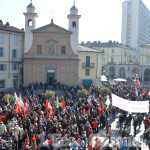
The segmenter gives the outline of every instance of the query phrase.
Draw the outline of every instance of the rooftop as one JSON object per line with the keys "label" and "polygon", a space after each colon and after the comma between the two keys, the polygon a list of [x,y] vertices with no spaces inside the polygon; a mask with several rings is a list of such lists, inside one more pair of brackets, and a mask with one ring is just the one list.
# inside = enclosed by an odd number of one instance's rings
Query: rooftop
{"label": "rooftop", "polygon": [[4,25],[1,19],[0,22],[0,30],[12,32],[24,33],[24,29],[19,29],[13,26],[10,26],[10,24],[8,22]]}
{"label": "rooftop", "polygon": [[84,46],[80,45],[78,45],[78,52],[92,52],[99,53],[103,53],[105,51],[100,50],[96,50],[96,49]]}
{"label": "rooftop", "polygon": [[135,50],[137,50],[127,45],[123,45],[123,44],[116,41],[109,40],[108,42],[94,41],[95,42],[87,41],[87,43],[81,42],[81,45],[86,46],[91,48],[95,48],[108,47],[120,47],[127,48]]}

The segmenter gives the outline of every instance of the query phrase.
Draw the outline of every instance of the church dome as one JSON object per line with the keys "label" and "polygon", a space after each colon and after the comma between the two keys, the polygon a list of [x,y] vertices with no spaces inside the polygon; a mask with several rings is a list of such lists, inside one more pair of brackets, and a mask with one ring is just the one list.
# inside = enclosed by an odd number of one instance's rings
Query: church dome
{"label": "church dome", "polygon": [[76,6],[74,4],[70,10],[78,10]]}
{"label": "church dome", "polygon": [[35,7],[32,3],[32,2],[26,7],[29,8],[34,8],[35,10]]}

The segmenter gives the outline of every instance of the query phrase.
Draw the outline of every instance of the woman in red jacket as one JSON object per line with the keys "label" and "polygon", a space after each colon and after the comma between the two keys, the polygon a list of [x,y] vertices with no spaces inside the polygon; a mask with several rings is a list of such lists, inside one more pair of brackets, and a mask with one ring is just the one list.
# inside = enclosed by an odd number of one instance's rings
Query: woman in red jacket
{"label": "woman in red jacket", "polygon": [[23,146],[22,147],[22,148],[26,148],[24,147],[29,146],[29,139],[25,139],[25,142]]}

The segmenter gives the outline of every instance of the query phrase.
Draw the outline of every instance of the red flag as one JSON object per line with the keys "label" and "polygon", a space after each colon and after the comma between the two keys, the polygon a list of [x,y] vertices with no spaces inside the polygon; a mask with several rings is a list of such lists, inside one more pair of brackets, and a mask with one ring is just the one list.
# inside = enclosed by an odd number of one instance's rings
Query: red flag
{"label": "red flag", "polygon": [[16,108],[15,109],[18,113],[19,114],[21,115],[22,110],[21,107],[17,101]]}
{"label": "red flag", "polygon": [[66,109],[65,104],[65,102],[63,98],[62,104],[63,110]]}
{"label": "red flag", "polygon": [[91,107],[89,107],[88,112],[90,115],[90,111]]}
{"label": "red flag", "polygon": [[99,98],[101,98],[101,94],[99,94]]}
{"label": "red flag", "polygon": [[140,85],[141,84],[139,80],[138,81],[138,85]]}
{"label": "red flag", "polygon": [[33,134],[33,139],[32,137],[33,141],[36,141],[35,134]]}
{"label": "red flag", "polygon": [[142,95],[143,97],[145,94],[145,92],[143,92]]}
{"label": "red flag", "polygon": [[100,104],[99,112],[98,113],[100,117],[101,115],[101,106]]}
{"label": "red flag", "polygon": [[22,119],[22,121],[26,120],[26,119],[25,115]]}
{"label": "red flag", "polygon": [[85,112],[85,108],[83,108],[82,112],[84,113]]}
{"label": "red flag", "polygon": [[50,109],[50,115],[52,115],[52,107],[50,102],[49,101]]}
{"label": "red flag", "polygon": [[26,99],[25,104],[24,115],[25,115],[28,109],[27,101]]}
{"label": "red flag", "polygon": [[46,109],[50,109],[50,101],[49,103],[47,99],[46,104]]}
{"label": "red flag", "polygon": [[37,150],[37,143],[35,143],[35,150]]}

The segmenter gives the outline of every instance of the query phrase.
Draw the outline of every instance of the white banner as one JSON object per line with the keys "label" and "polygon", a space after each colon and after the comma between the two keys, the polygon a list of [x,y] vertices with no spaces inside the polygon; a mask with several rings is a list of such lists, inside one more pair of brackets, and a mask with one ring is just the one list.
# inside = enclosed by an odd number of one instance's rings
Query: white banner
{"label": "white banner", "polygon": [[138,113],[148,113],[149,111],[149,101],[135,101],[127,100],[113,94],[112,95],[112,105],[117,107],[121,109],[129,112]]}

